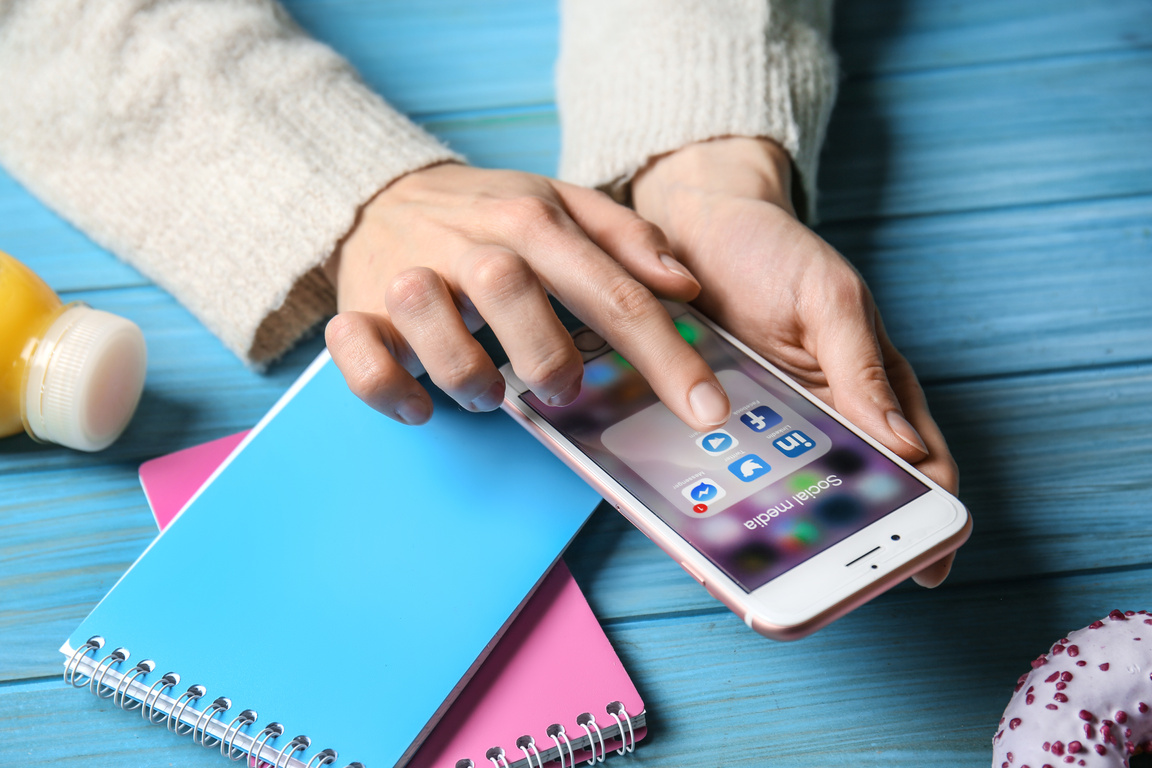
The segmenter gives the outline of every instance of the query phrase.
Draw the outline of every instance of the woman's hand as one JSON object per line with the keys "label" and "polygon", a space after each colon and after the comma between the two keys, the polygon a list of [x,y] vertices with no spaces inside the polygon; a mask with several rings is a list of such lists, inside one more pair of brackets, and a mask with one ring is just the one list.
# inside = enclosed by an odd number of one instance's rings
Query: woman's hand
{"label": "woman's hand", "polygon": [[408,174],[387,187],[365,206],[356,225],[324,269],[337,289],[339,312],[326,328],[328,348],[354,393],[374,408],[406,424],[421,424],[431,416],[432,401],[410,372],[421,364],[436,384],[469,411],[496,409],[503,399],[504,379],[471,333],[487,322],[502,344],[517,375],[545,402],[564,406],[579,394],[583,370],[582,359],[548,301],[549,292],[604,338],[642,373],[664,403],[689,425],[702,431],[724,423],[731,412],[727,398],[706,362],[681,338],[656,296],[682,301],[696,297],[700,284],[674,257],[661,231],[601,193],[526,173],[479,169],[457,164],[443,164]]}
{"label": "woman's hand", "polygon": [[[706,314],[890,449],[954,494],[958,486],[957,467],[929,411],[915,372],[889,341],[871,295],[859,274],[841,255],[795,218],[790,199],[791,166],[787,154],[774,141],[729,137],[692,145],[656,160],[632,183],[636,212],[665,231],[676,257],[691,270],[703,287],[695,303]],[[917,582],[935,587],[948,575],[951,555],[916,575]]]}

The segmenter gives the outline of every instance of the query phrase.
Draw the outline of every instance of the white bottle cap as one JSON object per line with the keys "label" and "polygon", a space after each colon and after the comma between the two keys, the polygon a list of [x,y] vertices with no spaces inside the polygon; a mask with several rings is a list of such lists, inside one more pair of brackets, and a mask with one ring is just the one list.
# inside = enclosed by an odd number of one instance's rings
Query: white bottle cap
{"label": "white bottle cap", "polygon": [[146,370],[146,348],[140,328],[125,318],[78,304],[65,310],[50,327],[38,345],[27,366],[23,397],[26,427],[35,438],[83,451],[103,450],[117,439],[129,423],[141,396]]}

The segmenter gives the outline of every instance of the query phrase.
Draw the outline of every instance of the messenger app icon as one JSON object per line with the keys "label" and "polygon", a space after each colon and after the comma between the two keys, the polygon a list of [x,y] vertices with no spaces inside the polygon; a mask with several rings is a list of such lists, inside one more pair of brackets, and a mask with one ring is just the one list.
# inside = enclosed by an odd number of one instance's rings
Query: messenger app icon
{"label": "messenger app icon", "polygon": [[705,478],[691,482],[681,493],[694,505],[701,504],[712,504],[721,499],[727,494],[724,488],[710,478]]}

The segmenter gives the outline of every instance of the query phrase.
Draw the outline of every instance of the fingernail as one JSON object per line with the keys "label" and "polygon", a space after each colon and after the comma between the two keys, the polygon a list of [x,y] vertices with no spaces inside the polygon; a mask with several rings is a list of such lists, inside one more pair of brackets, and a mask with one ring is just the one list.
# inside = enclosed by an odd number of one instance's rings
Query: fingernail
{"label": "fingernail", "polygon": [[660,254],[660,260],[664,265],[667,270],[679,276],[690,280],[699,287],[699,282],[687,269],[684,265],[668,254]]}
{"label": "fingernail", "polygon": [[689,394],[689,403],[695,417],[701,422],[708,425],[721,425],[727,421],[731,412],[728,399],[719,386],[710,382],[701,382],[692,388]]}
{"label": "fingernail", "polygon": [[549,405],[556,406],[564,406],[573,402],[579,395],[581,391],[581,382],[579,380],[562,392],[552,396],[547,401]]}
{"label": "fingernail", "polygon": [[888,424],[896,435],[909,445],[927,454],[929,452],[927,447],[913,426],[907,420],[903,415],[896,411],[889,411],[887,415]]}
{"label": "fingernail", "polygon": [[423,398],[417,395],[410,395],[396,405],[395,412],[397,417],[404,423],[410,425],[416,425],[425,423],[431,415],[428,405]]}
{"label": "fingernail", "polygon": [[488,411],[493,410],[499,406],[503,400],[505,384],[502,378],[492,384],[483,394],[473,399],[470,404],[470,408],[475,411]]}

